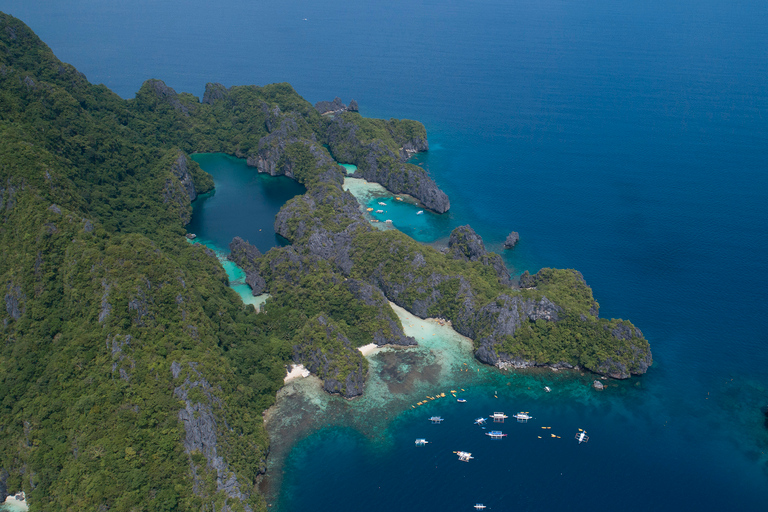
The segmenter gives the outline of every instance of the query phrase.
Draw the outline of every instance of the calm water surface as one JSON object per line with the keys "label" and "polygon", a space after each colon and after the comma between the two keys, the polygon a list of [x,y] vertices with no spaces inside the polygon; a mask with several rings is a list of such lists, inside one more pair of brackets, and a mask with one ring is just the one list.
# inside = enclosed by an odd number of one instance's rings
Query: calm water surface
{"label": "calm water surface", "polygon": [[[309,101],[356,98],[365,116],[418,118],[428,126],[431,150],[417,159],[451,197],[452,211],[441,218],[404,211],[398,227],[422,241],[442,240],[455,225],[470,223],[495,250],[511,229],[521,232],[520,245],[504,258],[516,272],[550,266],[578,268],[593,288],[603,316],[631,319],[651,341],[655,363],[647,375],[596,394],[577,378],[572,384],[558,381],[551,394],[529,392],[529,379],[483,370],[469,389],[464,410],[448,399],[419,409],[393,410],[372,435],[350,424],[319,425],[289,453],[277,502],[284,510],[463,510],[481,500],[493,510],[595,510],[764,509],[768,475],[768,430],[758,408],[768,403],[768,323],[766,315],[768,220],[768,4],[762,1],[625,1],[502,0],[351,3],[347,0],[324,2],[124,2],[0,0],[0,9],[23,19],[66,61],[128,98],[150,77],[160,78],[178,90],[201,95],[208,80],[231,85],[288,81]],[[507,425],[508,438],[493,443],[474,428],[473,418],[496,409],[531,411],[536,420],[528,425]],[[235,203],[241,210],[224,214],[235,235],[251,238],[262,250],[274,244],[274,233],[245,232],[251,219],[272,225],[253,209],[264,201],[285,201],[267,193],[262,199]],[[204,222],[211,216],[195,206],[194,229],[208,237]],[[572,438],[578,427],[590,431],[591,441],[579,447]],[[473,450],[475,461],[458,463],[452,450]],[[413,438],[431,436],[436,442],[416,451]],[[424,416],[441,413],[447,420],[433,429]],[[545,425],[562,438],[538,439]],[[536,390],[548,380],[537,377]]]}

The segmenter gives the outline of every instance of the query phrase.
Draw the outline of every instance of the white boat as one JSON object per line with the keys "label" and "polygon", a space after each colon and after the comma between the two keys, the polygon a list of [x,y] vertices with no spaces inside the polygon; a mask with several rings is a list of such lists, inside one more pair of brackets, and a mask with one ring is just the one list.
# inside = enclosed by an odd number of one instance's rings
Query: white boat
{"label": "white boat", "polygon": [[500,439],[507,436],[507,434],[505,434],[500,431],[490,431],[485,434],[493,439]]}
{"label": "white boat", "polygon": [[475,504],[474,507],[475,509],[480,510],[487,508],[485,505],[478,503],[479,504]]}
{"label": "white boat", "polygon": [[421,210],[417,212],[417,215],[420,215],[424,213],[424,212],[425,211]]}
{"label": "white boat", "polygon": [[387,204],[384,202],[378,202],[379,205],[385,206]]}
{"label": "white boat", "polygon": [[461,403],[465,403],[467,399],[459,398],[458,397],[457,402]]}
{"label": "white boat", "polygon": [[468,462],[469,460],[475,458],[473,457],[472,457],[470,452],[459,451],[455,452],[458,456],[459,460],[462,461]]}
{"label": "white boat", "polygon": [[445,420],[441,417],[437,416],[434,416],[429,418],[429,420],[433,423],[440,423]]}
{"label": "white boat", "polygon": [[415,440],[415,445],[418,446],[423,446],[429,443],[428,442],[426,439],[421,439],[421,438]]}
{"label": "white boat", "polygon": [[391,225],[392,221],[393,220],[388,219],[384,221],[386,222],[384,223],[390,223]]}
{"label": "white boat", "polygon": [[501,422],[503,423],[506,418],[508,418],[509,417],[502,412],[495,412],[489,417],[491,418],[496,422]]}
{"label": "white boat", "polygon": [[377,212],[375,213],[379,214],[384,213],[384,211],[380,209],[375,211]]}
{"label": "white boat", "polygon": [[588,442],[589,438],[586,431],[581,431],[575,435],[575,439],[577,439],[580,445],[583,442]]}
{"label": "white boat", "polygon": [[517,419],[518,422],[525,423],[530,419],[532,419],[532,418],[528,413],[524,412],[520,412],[518,413],[513,415],[513,417]]}
{"label": "white boat", "polygon": [[482,417],[480,418],[478,418],[473,422],[478,425],[483,425],[487,421],[486,418]]}
{"label": "white boat", "polygon": [[551,392],[551,388],[549,386],[545,386],[544,389],[547,392]]}

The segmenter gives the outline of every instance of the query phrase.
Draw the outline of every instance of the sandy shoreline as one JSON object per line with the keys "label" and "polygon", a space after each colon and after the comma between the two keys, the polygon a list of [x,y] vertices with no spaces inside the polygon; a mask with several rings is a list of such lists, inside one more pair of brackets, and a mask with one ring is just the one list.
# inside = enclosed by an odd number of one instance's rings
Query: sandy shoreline
{"label": "sandy shoreline", "polygon": [[310,371],[306,369],[303,365],[299,364],[294,364],[291,368],[284,379],[284,383],[288,384],[287,383],[295,379],[308,377],[310,375]]}
{"label": "sandy shoreline", "polygon": [[373,343],[365,345],[357,348],[362,354],[362,355],[367,357],[368,356],[373,355],[379,352],[383,348]]}
{"label": "sandy shoreline", "polygon": [[[3,510],[6,510],[10,512],[25,512],[29,510],[25,497],[24,492],[13,495],[8,495],[4,503],[0,504],[3,508]],[[20,495],[20,498],[15,497]]]}

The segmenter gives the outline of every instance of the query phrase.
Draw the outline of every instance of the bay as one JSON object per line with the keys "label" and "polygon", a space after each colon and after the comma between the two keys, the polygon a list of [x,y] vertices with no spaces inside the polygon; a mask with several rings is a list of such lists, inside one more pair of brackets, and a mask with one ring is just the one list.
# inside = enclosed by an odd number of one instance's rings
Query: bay
{"label": "bay", "polygon": [[[638,2],[540,0],[452,2],[302,2],[125,2],[1,0],[0,9],[26,21],[61,58],[129,99],[148,77],[160,78],[178,90],[201,95],[206,81],[228,85],[288,81],[309,101],[356,98],[364,116],[419,119],[427,126],[431,150],[417,159],[451,197],[452,211],[439,219],[403,212],[398,228],[427,243],[444,239],[454,226],[469,223],[495,251],[511,229],[521,233],[520,245],[503,257],[516,272],[550,266],[579,269],[593,288],[603,316],[631,319],[650,340],[655,360],[648,374],[595,393],[588,378],[521,374],[507,387],[509,376],[481,367],[463,405],[444,399],[413,411],[408,390],[384,416],[370,415],[363,402],[328,399],[334,417],[318,424],[287,450],[274,503],[288,510],[315,509],[469,508],[478,500],[495,509],[733,509],[762,510],[768,469],[768,434],[760,408],[768,403],[768,321],[765,316],[768,198],[768,54],[768,5],[759,1]],[[510,436],[494,444],[472,428],[474,416],[493,412],[497,400],[505,411],[531,410],[537,423],[504,426]],[[446,417],[434,445],[415,450],[412,439],[422,436],[432,412]],[[562,437],[542,446],[531,431],[548,425]],[[452,458],[466,441],[478,455],[466,465]],[[579,427],[589,430],[591,441],[580,447],[572,437]],[[450,390],[450,376],[443,382],[425,383],[429,392]],[[540,393],[545,383],[554,383],[552,394]]]}

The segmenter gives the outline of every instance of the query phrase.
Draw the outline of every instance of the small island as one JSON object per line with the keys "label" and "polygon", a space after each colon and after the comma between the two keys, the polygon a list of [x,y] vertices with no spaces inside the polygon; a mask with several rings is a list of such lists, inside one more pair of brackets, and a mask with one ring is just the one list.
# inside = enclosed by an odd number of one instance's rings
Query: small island
{"label": "small island", "polygon": [[[284,382],[286,366],[300,364],[322,379],[327,392],[353,398],[363,392],[368,363],[358,348],[372,344],[413,345],[389,302],[419,317],[446,318],[456,331],[473,340],[475,358],[500,368],[539,366],[581,369],[620,379],[644,373],[653,362],[649,345],[639,329],[626,320],[602,319],[591,290],[577,270],[546,269],[513,280],[499,255],[489,252],[471,226],[456,227],[444,252],[419,243],[400,232],[375,230],[354,197],[342,188],[345,172],[336,162],[355,164],[358,175],[396,194],[408,194],[436,214],[449,211],[451,201],[424,169],[407,162],[412,153],[428,150],[426,129],[419,121],[363,118],[356,103],[326,102],[315,108],[286,84],[229,87],[208,83],[202,99],[175,91],[156,78],[145,82],[134,99],[124,100],[63,62],[22,22],[0,12],[0,81],[3,90],[0,147],[0,273],[5,306],[0,327],[5,346],[0,373],[4,409],[0,419],[0,493],[24,491],[28,504],[41,510],[117,508],[267,510],[253,483],[264,471],[270,443],[261,418]],[[255,294],[270,293],[262,314],[243,304],[229,287],[227,275],[211,250],[186,240],[192,200],[213,188],[213,180],[188,155],[197,152],[220,152],[246,159],[254,171],[290,177],[306,186],[306,193],[287,202],[275,218],[274,230],[291,244],[262,253],[242,239],[233,239],[231,257],[244,271]]]}

